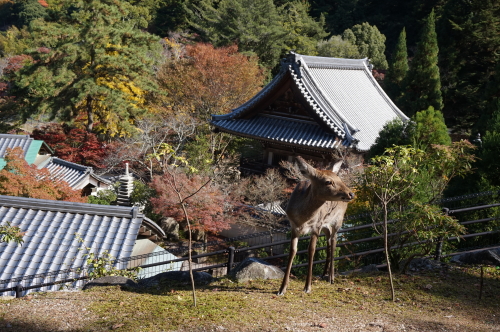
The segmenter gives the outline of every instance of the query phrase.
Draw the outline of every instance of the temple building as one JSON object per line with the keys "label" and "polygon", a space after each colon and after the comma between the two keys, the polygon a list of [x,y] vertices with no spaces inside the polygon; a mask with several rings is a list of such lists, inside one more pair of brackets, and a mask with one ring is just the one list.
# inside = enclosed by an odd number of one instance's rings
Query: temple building
{"label": "temple building", "polygon": [[211,123],[215,130],[259,141],[262,145],[263,150],[261,163],[269,165],[277,165],[282,160],[292,160],[296,155],[326,163],[331,160],[334,150],[345,147],[360,155],[368,151],[375,141],[380,131],[387,122],[397,118],[407,122],[408,119],[389,98],[372,75],[372,69],[368,59],[348,59],[308,56],[291,52],[282,62],[281,70],[272,81],[251,99],[242,105],[223,115],[212,115]]}

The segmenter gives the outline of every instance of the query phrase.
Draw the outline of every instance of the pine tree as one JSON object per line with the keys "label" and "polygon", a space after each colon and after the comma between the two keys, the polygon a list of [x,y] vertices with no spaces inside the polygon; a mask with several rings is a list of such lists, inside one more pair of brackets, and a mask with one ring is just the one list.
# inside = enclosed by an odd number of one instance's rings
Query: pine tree
{"label": "pine tree", "polygon": [[323,29],[324,19],[315,20],[309,14],[309,7],[306,2],[294,1],[278,6],[271,0],[201,0],[189,8],[190,24],[201,36],[203,40],[212,44],[216,47],[227,46],[236,43],[240,52],[257,55],[261,64],[268,68],[273,68],[279,63],[279,59],[287,52],[292,49],[307,54],[315,53],[317,42],[328,35]]}
{"label": "pine tree", "polygon": [[145,22],[134,13],[131,5],[117,0],[82,0],[72,3],[71,13],[63,22],[52,22],[34,21],[31,25],[33,37],[44,46],[29,53],[35,60],[32,65],[23,67],[13,80],[15,84],[13,92],[18,101],[17,110],[25,120],[34,115],[46,114],[65,122],[84,121],[88,132],[98,132],[111,136],[129,134],[133,129],[133,120],[145,112],[147,94],[156,90],[157,86],[152,78],[155,52],[160,46],[156,37],[140,30],[140,24]]}
{"label": "pine tree", "polygon": [[190,15],[190,25],[201,34],[202,39],[211,43],[216,47],[227,46],[237,43],[240,52],[257,55],[261,63],[268,68],[272,68],[278,63],[280,56],[286,47],[284,41],[287,34],[283,26],[283,20],[272,0],[200,0],[198,4],[191,7],[189,11]]}
{"label": "pine tree", "polygon": [[489,96],[487,108],[491,114],[488,118],[487,125],[485,126],[486,132],[482,139],[480,159],[479,165],[480,173],[487,179],[489,183],[496,186],[500,186],[500,180],[498,175],[500,174],[500,163],[499,159],[500,153],[500,87],[499,83],[500,79],[500,61],[498,61],[496,66],[494,75],[488,85],[488,89],[487,89]]}
{"label": "pine tree", "polygon": [[408,57],[406,39],[406,31],[404,27],[399,36],[392,58],[392,60],[389,65],[389,69],[386,77],[385,82],[389,96],[397,103],[398,100],[401,94],[401,90],[409,68],[408,63]]}
{"label": "pine tree", "polygon": [[402,99],[401,108],[407,115],[411,116],[417,112],[426,109],[430,106],[437,110],[442,110],[443,106],[443,101],[441,93],[441,87],[440,74],[438,64],[438,50],[437,37],[435,29],[435,16],[433,9],[425,21],[415,56],[411,62],[404,90],[404,95]]}
{"label": "pine tree", "polygon": [[414,147],[425,150],[432,144],[447,145],[451,145],[451,139],[448,133],[444,118],[442,114],[439,110],[436,110],[430,105],[427,110],[420,111],[416,113],[414,118],[416,125],[413,139],[414,141]]}
{"label": "pine tree", "polygon": [[285,40],[285,46],[289,49],[294,49],[297,53],[311,55],[316,55],[317,49],[317,43],[327,36],[329,35],[324,29],[324,18],[322,15],[318,21],[317,21],[309,15],[310,6],[308,2],[292,1],[279,7],[280,14],[283,18],[283,22],[284,28],[287,33]]}
{"label": "pine tree", "polygon": [[[445,106],[443,112],[446,118],[454,128],[468,130],[482,117],[481,123],[485,123],[492,113],[488,109],[488,99],[484,94],[488,81],[495,70],[495,65],[499,59],[500,39],[500,2],[496,0],[449,0],[439,21],[438,32],[440,51],[440,64],[443,81],[443,94]],[[478,128],[483,134],[485,130]],[[482,116],[486,113],[487,117]]]}

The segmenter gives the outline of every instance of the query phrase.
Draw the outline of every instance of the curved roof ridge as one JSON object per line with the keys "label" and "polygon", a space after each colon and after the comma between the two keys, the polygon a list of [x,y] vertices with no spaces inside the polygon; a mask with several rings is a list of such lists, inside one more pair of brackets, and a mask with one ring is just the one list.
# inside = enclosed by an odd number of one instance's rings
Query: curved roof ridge
{"label": "curved roof ridge", "polygon": [[[327,105],[324,106],[330,106],[333,112],[327,113],[325,107],[321,110],[332,120],[334,120],[333,115],[337,115],[342,122],[341,124],[336,126],[340,126],[345,131],[344,123],[350,131],[358,131],[360,130],[350,123],[340,109],[323,90],[314,77],[310,72],[307,63],[304,61],[302,56],[298,59],[302,62],[300,64],[303,69],[303,73],[312,84],[312,85],[308,87],[309,93],[312,95],[315,91],[318,95],[312,97],[318,97],[322,99]],[[324,121],[330,126],[329,121]],[[348,136],[351,136],[351,133],[348,133]],[[317,103],[319,101],[315,98]]]}
{"label": "curved roof ridge", "polygon": [[368,58],[358,59],[351,59],[328,57],[310,56],[298,54],[299,53],[293,53],[295,56],[300,58],[307,63],[308,66],[315,67],[330,67],[334,68],[339,67],[345,68],[362,69],[369,62]]}
{"label": "curved roof ridge", "polygon": [[50,162],[60,164],[69,167],[74,168],[80,171],[87,172],[93,172],[93,168],[90,166],[86,166],[82,165],[72,162],[56,157],[52,157]]}
{"label": "curved roof ridge", "polygon": [[136,218],[139,214],[142,219],[144,216],[138,213],[138,207],[125,207],[112,205],[101,205],[86,203],[79,203],[64,201],[60,201],[10,196],[0,195],[0,206],[7,206],[15,208],[41,210],[64,212],[69,212],[77,214],[102,215],[116,216],[121,217]]}

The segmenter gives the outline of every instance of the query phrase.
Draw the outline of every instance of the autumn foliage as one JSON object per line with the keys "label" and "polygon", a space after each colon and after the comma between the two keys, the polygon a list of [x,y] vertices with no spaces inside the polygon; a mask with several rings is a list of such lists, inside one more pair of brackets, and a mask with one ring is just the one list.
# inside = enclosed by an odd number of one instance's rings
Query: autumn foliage
{"label": "autumn foliage", "polygon": [[24,160],[23,151],[20,147],[13,149],[8,149],[5,158],[7,164],[0,172],[0,195],[25,197],[41,199],[66,201],[86,203],[88,198],[81,196],[80,190],[73,190],[65,181],[59,180],[54,180],[51,175],[48,169],[39,169],[34,165],[30,165]]}
{"label": "autumn foliage", "polygon": [[50,123],[34,130],[32,136],[34,139],[43,140],[54,150],[54,155],[65,160],[87,166],[102,168],[103,166],[102,162],[107,152],[107,147],[97,139],[96,135],[79,128],[75,128],[55,123]]}
{"label": "autumn foliage", "polygon": [[198,175],[189,176],[179,170],[173,169],[161,176],[157,176],[153,178],[152,187],[157,191],[157,198],[151,198],[154,213],[173,218],[182,225],[185,221],[185,217],[176,189],[183,198],[191,196],[184,201],[188,211],[191,228],[216,233],[229,227],[223,216],[225,201],[225,197],[215,184],[211,183],[205,186],[203,186],[209,179]]}
{"label": "autumn foliage", "polygon": [[264,80],[264,76],[256,58],[240,54],[236,45],[219,48],[215,48],[210,44],[198,43],[193,45],[188,45],[185,50],[186,56],[177,60],[173,59],[162,68],[159,74],[160,85],[167,93],[169,102],[175,110],[188,111],[194,111],[205,120],[210,114],[217,114],[226,113],[245,102],[255,95],[260,89]]}

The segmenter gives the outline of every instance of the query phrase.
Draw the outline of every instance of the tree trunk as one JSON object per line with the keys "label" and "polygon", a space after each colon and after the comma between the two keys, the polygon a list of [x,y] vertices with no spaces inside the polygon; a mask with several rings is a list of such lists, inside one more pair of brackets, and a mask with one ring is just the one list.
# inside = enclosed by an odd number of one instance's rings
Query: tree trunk
{"label": "tree trunk", "polygon": [[392,300],[394,303],[395,299],[395,293],[392,274],[391,265],[389,256],[388,235],[388,217],[387,204],[384,204],[384,247],[387,265],[388,270],[391,289],[391,294]]}
{"label": "tree trunk", "polygon": [[192,237],[191,228],[184,202],[181,203],[183,210],[186,219],[189,237],[188,235],[188,260],[189,272],[191,281],[192,291],[193,302],[195,307],[197,306],[196,292],[192,267]]}

